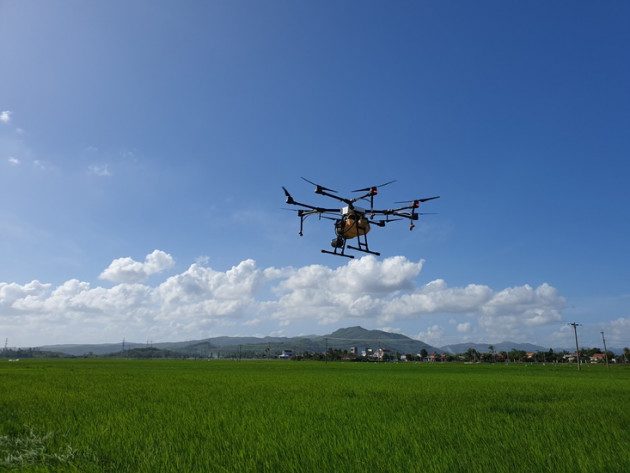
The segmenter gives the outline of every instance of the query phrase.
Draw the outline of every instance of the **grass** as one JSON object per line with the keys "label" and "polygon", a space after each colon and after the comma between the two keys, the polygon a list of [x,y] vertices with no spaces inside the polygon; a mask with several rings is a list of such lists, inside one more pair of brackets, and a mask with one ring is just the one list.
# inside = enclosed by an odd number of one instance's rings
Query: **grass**
{"label": "grass", "polygon": [[236,361],[33,360],[0,365],[0,471],[169,472],[173,471],[308,472],[402,471],[409,472],[625,472],[630,464],[630,368],[586,365],[580,374],[574,366],[534,365],[396,364]]}

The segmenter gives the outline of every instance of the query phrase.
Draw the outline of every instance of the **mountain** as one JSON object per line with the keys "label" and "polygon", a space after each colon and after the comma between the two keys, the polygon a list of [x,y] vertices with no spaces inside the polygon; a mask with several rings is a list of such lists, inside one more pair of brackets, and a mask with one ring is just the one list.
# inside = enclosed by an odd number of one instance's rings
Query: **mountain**
{"label": "mountain", "polygon": [[[180,342],[140,343],[125,342],[125,352],[146,348],[152,348],[170,352],[175,356],[214,357],[228,357],[233,356],[254,357],[279,355],[284,350],[292,350],[294,354],[324,352],[328,348],[350,351],[351,347],[356,347],[361,351],[367,348],[378,349],[379,347],[403,354],[418,353],[423,349],[430,353],[434,352],[455,354],[464,353],[472,347],[479,353],[488,353],[491,344],[496,352],[518,350],[527,352],[548,351],[549,348],[529,343],[520,343],[509,341],[497,343],[462,343],[449,345],[438,348],[398,333],[392,333],[380,330],[369,330],[359,326],[341,328],[327,335],[310,335],[295,337],[234,337],[224,336]],[[100,356],[122,352],[123,347],[122,343],[73,345],[53,345],[40,347],[36,350],[62,353],[73,356],[95,355]],[[623,349],[612,349],[616,353],[622,353]],[[554,351],[563,351],[555,348]]]}
{"label": "mountain", "polygon": [[314,337],[317,339],[327,339],[329,347],[347,349],[348,345],[357,347],[360,349],[369,347],[373,349],[382,348],[386,348],[392,351],[402,353],[417,353],[424,349],[430,352],[438,351],[440,350],[423,342],[397,333],[392,333],[379,330],[368,330],[358,326],[339,329],[329,335]]}
{"label": "mountain", "polygon": [[[122,351],[122,342],[114,344],[113,343],[105,344],[68,344],[52,345],[37,347],[36,350],[41,351],[51,351],[74,356],[82,356],[90,354],[97,355],[97,356],[109,354]],[[125,345],[125,350],[144,347],[146,344],[126,342]]]}
{"label": "mountain", "polygon": [[489,346],[493,346],[494,351],[498,353],[502,351],[509,352],[512,350],[521,350],[527,352],[548,351],[548,348],[528,343],[519,343],[506,341],[494,344],[490,343],[471,343],[473,342],[455,344],[444,346],[440,348],[441,351],[453,354],[464,353],[471,348],[475,349],[478,353],[489,353]]}
{"label": "mountain", "polygon": [[[232,337],[224,336],[192,341],[154,343],[150,344],[125,342],[125,351],[150,347],[175,353],[181,356],[242,356],[246,357],[279,354],[284,350],[291,350],[295,353],[312,352],[323,352],[328,348],[350,351],[351,346],[361,349],[371,348],[376,351],[379,347],[402,353],[417,353],[424,349],[428,352],[441,351],[421,341],[412,339],[404,335],[377,330],[368,330],[358,326],[339,329],[329,335],[312,335],[297,337]],[[122,352],[123,342],[115,344],[87,345],[58,345],[38,347],[38,350],[50,350],[75,356],[96,355],[105,355]]]}
{"label": "mountain", "polygon": [[[222,336],[205,339],[179,342],[145,343],[124,342],[125,356],[142,356],[147,353],[153,353],[152,357],[163,357],[167,356],[178,357],[186,356],[199,357],[257,357],[278,355],[284,350],[292,350],[294,354],[324,352],[328,348],[350,351],[351,347],[356,347],[361,351],[368,348],[375,350],[380,347],[403,354],[418,353],[424,348],[429,354],[434,352],[455,354],[464,353],[472,347],[479,353],[488,353],[491,344],[496,352],[518,350],[527,352],[548,351],[548,348],[528,343],[519,343],[508,341],[493,344],[489,343],[462,343],[449,345],[438,348],[400,334],[377,330],[368,330],[359,326],[338,329],[327,335],[309,335],[297,337],[236,337]],[[111,355],[120,356],[123,349],[123,342],[104,344],[75,344],[42,346],[34,349],[43,356],[47,352],[72,356],[98,356]],[[623,349],[617,348],[608,349],[617,354],[623,353]],[[554,348],[558,353],[564,349]],[[573,347],[565,350],[572,353]]]}

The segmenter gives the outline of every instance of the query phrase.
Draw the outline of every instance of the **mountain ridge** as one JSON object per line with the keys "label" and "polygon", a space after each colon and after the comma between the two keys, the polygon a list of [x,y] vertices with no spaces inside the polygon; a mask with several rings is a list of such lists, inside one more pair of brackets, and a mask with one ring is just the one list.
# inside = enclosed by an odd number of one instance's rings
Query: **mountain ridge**
{"label": "mountain ridge", "polygon": [[[264,352],[280,352],[291,349],[294,353],[313,352],[324,352],[327,348],[347,350],[354,346],[360,350],[367,348],[385,348],[402,354],[409,353],[417,353],[424,349],[429,353],[448,353],[452,354],[463,353],[472,348],[481,353],[488,353],[491,345],[495,352],[518,350],[529,352],[546,351],[550,349],[536,344],[507,341],[496,343],[479,343],[469,342],[445,345],[440,347],[430,345],[420,340],[413,339],[403,334],[374,329],[370,330],[359,326],[353,326],[338,329],[329,334],[319,335],[314,334],[291,337],[280,337],[272,336],[258,337],[248,336],[244,337],[222,336],[194,340],[175,342],[143,343],[129,342],[94,344],[69,344],[43,345],[35,348],[39,350],[57,352],[72,356],[107,355],[133,349],[152,347],[192,356],[227,355],[244,352],[248,355]],[[564,348],[553,348],[554,351],[573,350]]]}
{"label": "mountain ridge", "polygon": [[492,346],[494,352],[509,352],[512,350],[517,350],[529,352],[548,351],[549,348],[530,343],[520,343],[509,341],[503,341],[505,342],[493,343],[483,343],[467,342],[442,346],[441,350],[445,352],[453,354],[466,352],[468,349],[472,348],[481,353],[489,353],[489,347]]}
{"label": "mountain ridge", "polygon": [[243,350],[252,351],[291,349],[295,352],[311,351],[324,351],[328,348],[337,349],[350,349],[353,345],[360,349],[369,347],[375,349],[380,347],[400,352],[410,353],[420,352],[423,348],[429,352],[442,352],[439,348],[411,338],[403,334],[388,332],[381,330],[369,330],[359,326],[338,329],[327,335],[307,335],[292,337],[275,337],[271,336],[259,337],[248,336],[242,337],[221,336],[189,341],[173,342],[146,343],[128,342],[96,344],[69,344],[43,345],[36,348],[40,350],[50,350],[73,356],[99,355],[106,355],[126,350],[151,347],[174,351],[186,354],[217,353],[232,353]]}

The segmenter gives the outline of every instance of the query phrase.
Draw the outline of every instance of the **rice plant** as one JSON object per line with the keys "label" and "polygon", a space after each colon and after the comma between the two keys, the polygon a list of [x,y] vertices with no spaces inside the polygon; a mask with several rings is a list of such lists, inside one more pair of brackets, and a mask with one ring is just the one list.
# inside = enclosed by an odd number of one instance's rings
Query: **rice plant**
{"label": "rice plant", "polygon": [[422,472],[623,472],[630,463],[630,408],[627,398],[630,387],[630,370],[620,367],[591,366],[578,373],[573,367],[545,365],[381,364],[272,361],[66,360],[35,360],[11,364],[0,364],[0,469],[23,471],[168,472],[174,471],[307,472],[403,471]]}

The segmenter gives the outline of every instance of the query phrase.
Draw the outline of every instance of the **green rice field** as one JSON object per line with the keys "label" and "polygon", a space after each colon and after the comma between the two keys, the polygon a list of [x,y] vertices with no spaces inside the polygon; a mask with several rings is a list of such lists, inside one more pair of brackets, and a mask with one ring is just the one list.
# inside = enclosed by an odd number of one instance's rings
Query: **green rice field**
{"label": "green rice field", "polygon": [[0,471],[57,472],[473,472],[630,472],[630,366],[585,365],[580,373],[575,365],[530,364],[336,363],[280,361],[74,360],[0,360]]}

